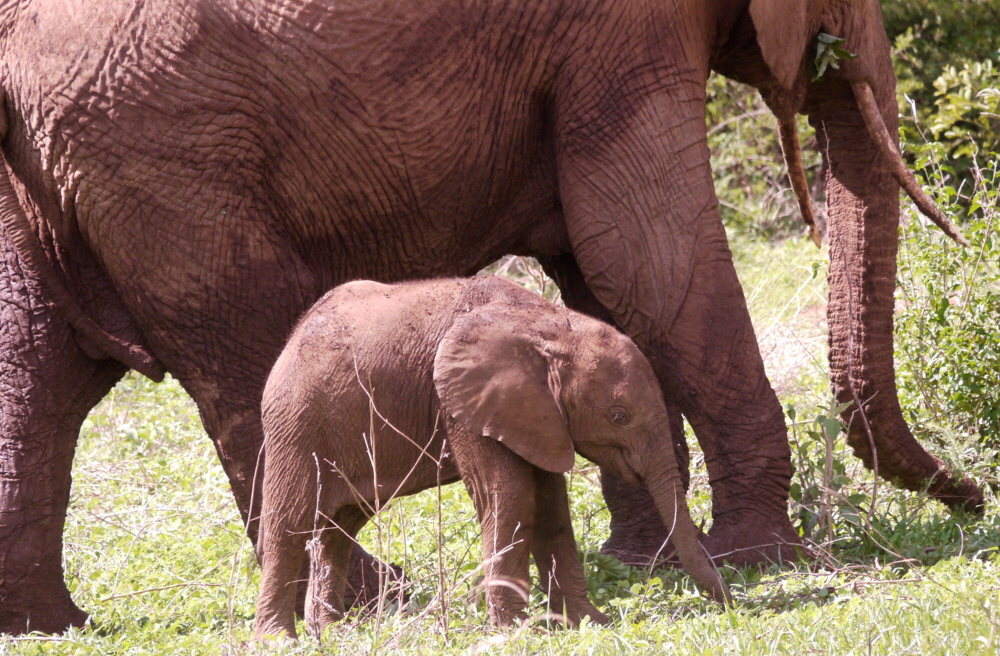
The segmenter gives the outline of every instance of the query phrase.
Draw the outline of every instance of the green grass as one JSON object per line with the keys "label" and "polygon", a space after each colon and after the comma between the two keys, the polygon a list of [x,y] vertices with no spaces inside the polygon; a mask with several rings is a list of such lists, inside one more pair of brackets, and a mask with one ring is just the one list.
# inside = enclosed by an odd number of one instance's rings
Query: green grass
{"label": "green grass", "polygon": [[[736,259],[770,375],[789,412],[798,494],[790,510],[796,526],[816,545],[818,559],[769,570],[725,570],[739,603],[727,611],[701,598],[681,571],[634,571],[596,553],[608,532],[608,514],[599,495],[596,469],[581,460],[570,479],[574,521],[594,600],[613,620],[613,626],[560,630],[538,621],[516,630],[498,631],[489,627],[478,589],[478,524],[463,486],[455,485],[394,502],[361,536],[367,549],[404,566],[413,584],[411,604],[402,609],[387,604],[374,618],[355,614],[329,630],[324,648],[311,639],[270,649],[277,654],[538,654],[550,654],[995,653],[1000,602],[1000,568],[997,561],[1000,521],[991,491],[988,515],[977,521],[949,516],[938,503],[880,485],[876,505],[870,516],[872,479],[834,435],[830,451],[820,422],[830,416],[825,370],[825,256],[803,239],[768,245],[734,239]],[[66,537],[65,570],[74,599],[92,614],[93,625],[56,637],[0,638],[0,654],[247,654],[265,651],[250,640],[259,572],[221,468],[192,403],[174,380],[157,385],[130,374],[91,415],[83,429],[74,469],[74,485]],[[696,452],[691,502],[697,521],[708,521],[710,498],[700,453]],[[529,261],[507,269],[538,287]],[[545,613],[542,597],[535,595],[531,612]]]}

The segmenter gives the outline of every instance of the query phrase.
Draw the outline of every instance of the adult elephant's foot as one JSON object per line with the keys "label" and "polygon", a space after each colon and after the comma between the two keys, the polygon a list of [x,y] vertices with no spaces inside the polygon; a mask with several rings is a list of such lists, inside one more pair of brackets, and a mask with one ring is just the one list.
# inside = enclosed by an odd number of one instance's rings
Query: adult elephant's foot
{"label": "adult elephant's foot", "polygon": [[736,567],[774,563],[779,565],[797,561],[800,557],[809,555],[786,515],[776,515],[769,518],[750,513],[746,513],[734,522],[716,520],[706,537],[702,538],[702,543],[712,557],[717,566],[726,563]]}
{"label": "adult elephant's foot", "polygon": [[646,567],[671,556],[674,547],[667,543],[669,529],[665,526],[653,499],[646,488],[629,485],[610,470],[601,467],[602,492],[611,515],[611,531],[609,539],[603,544],[601,552],[617,557],[623,564],[640,567]]}
{"label": "adult elephant's foot", "polygon": [[[739,567],[749,565],[779,564],[793,562],[809,554],[788,521],[775,519],[769,522],[754,519],[738,524],[716,524],[700,541],[718,567],[724,563]],[[612,533],[601,549],[602,553],[613,555],[624,564],[636,567],[678,565],[675,550],[668,540],[666,530],[651,530],[647,526],[621,527]]]}
{"label": "adult elephant's foot", "polygon": [[[609,471],[601,469],[602,491],[611,515],[611,535],[601,548],[602,553],[613,555],[626,565],[641,567],[670,563],[675,559],[673,546],[668,542],[669,530],[663,523],[652,499],[646,489],[629,485]],[[737,566],[795,561],[804,550],[801,540],[791,525],[783,505],[779,504],[769,515],[750,511],[734,511],[724,516],[714,518],[711,530],[702,539],[702,543],[718,566],[724,562]]]}
{"label": "adult elephant's foot", "polygon": [[401,567],[397,565],[384,563],[376,559],[355,543],[352,549],[344,597],[345,607],[373,610],[381,597],[385,599],[385,604],[389,605],[398,601],[401,605],[407,601],[409,596],[406,590],[406,578]]}
{"label": "adult elephant's foot", "polygon": [[15,589],[5,585],[0,585],[0,634],[18,635],[30,632],[39,632],[47,634],[61,633],[71,627],[83,627],[89,615],[77,607],[63,583],[60,571],[57,581],[53,580],[45,584],[18,585]]}

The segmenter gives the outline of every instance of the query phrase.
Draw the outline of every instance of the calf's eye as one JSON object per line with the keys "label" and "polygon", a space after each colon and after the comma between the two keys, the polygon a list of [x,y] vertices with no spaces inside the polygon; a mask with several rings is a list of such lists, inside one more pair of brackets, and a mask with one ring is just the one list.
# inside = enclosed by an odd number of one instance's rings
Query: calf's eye
{"label": "calf's eye", "polygon": [[618,407],[614,407],[609,410],[608,418],[611,423],[618,426],[625,426],[629,424],[631,420],[629,413],[624,408]]}

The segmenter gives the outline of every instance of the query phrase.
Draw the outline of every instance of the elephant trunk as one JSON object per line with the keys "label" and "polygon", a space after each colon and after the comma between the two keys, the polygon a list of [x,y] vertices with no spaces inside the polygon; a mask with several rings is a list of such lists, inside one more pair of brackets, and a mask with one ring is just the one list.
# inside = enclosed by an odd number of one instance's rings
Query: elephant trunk
{"label": "elephant trunk", "polygon": [[[812,85],[805,110],[817,132],[820,151],[826,159],[830,255],[828,320],[830,372],[833,390],[839,402],[852,403],[842,417],[848,427],[848,443],[869,469],[876,469],[879,476],[915,491],[924,489],[950,507],[977,511],[983,507],[983,492],[970,480],[956,480],[940,461],[928,454],[913,437],[902,415],[896,391],[893,358],[893,318],[899,214],[899,173],[877,138],[899,141],[894,81],[890,71],[882,83],[869,88],[869,98],[842,79]],[[877,108],[879,120],[866,119],[858,100]]]}
{"label": "elephant trunk", "polygon": [[649,455],[645,462],[649,470],[637,472],[642,476],[662,518],[683,567],[696,582],[709,592],[713,599],[720,603],[732,603],[733,599],[728,587],[721,578],[699,541],[699,533],[691,518],[673,449],[669,448],[652,448],[647,451]]}

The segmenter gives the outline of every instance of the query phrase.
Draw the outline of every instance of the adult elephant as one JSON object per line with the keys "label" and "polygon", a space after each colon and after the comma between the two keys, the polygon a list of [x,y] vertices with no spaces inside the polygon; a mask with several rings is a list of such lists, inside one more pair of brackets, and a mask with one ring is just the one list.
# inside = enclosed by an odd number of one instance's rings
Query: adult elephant
{"label": "adult elephant", "polygon": [[[744,562],[781,555],[781,544],[798,543],[785,509],[792,467],[782,412],[764,372],[713,194],[704,120],[705,81],[712,68],[759,87],[782,118],[804,109],[821,129],[830,167],[832,364],[841,395],[849,378],[867,403],[881,470],[915,487],[933,478],[936,493],[951,504],[982,503],[977,490],[942,473],[906,432],[892,388],[891,318],[898,188],[867,129],[852,89],[871,85],[884,133],[895,135],[894,81],[877,1],[695,0],[379,1],[7,0],[0,4],[3,171],[0,184],[0,631],[57,631],[85,620],[62,582],[61,543],[76,437],[84,415],[130,367],[158,380],[169,370],[196,400],[245,518],[254,518],[254,475],[260,454],[259,401],[263,382],[297,316],[327,289],[350,278],[398,279],[471,273],[506,252],[540,256],[564,288],[569,305],[609,316],[642,347],[665,391],[692,423],[706,455],[713,491],[713,524],[705,542],[713,554]],[[661,546],[656,509],[646,494],[605,477],[605,494],[613,515],[611,550],[645,555]],[[806,82],[809,47],[819,30],[848,38],[846,47],[862,56],[814,84]],[[852,422],[852,445],[865,449]]]}

